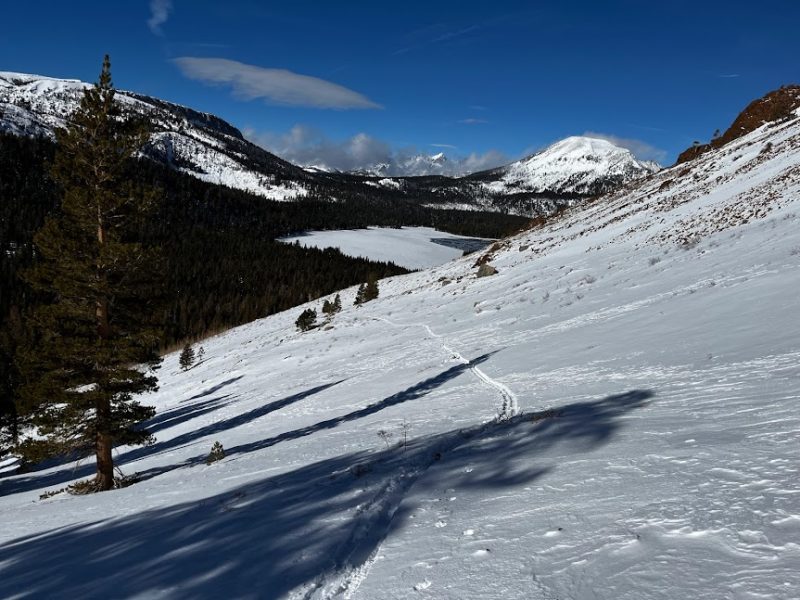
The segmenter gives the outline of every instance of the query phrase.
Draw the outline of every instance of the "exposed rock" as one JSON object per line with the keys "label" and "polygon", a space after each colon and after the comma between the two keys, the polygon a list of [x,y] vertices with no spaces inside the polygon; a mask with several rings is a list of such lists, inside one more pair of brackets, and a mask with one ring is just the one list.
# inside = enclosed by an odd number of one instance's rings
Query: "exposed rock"
{"label": "exposed rock", "polygon": [[487,263],[481,265],[477,272],[477,277],[484,277],[494,275],[498,272],[495,267]]}
{"label": "exposed rock", "polygon": [[778,121],[790,117],[794,111],[800,108],[800,85],[788,85],[768,93],[763,97],[752,102],[740,113],[729,128],[720,136],[713,139],[710,143],[694,145],[679,155],[676,164],[680,164],[691,160],[713,148],[718,148],[756,129],[766,123]]}

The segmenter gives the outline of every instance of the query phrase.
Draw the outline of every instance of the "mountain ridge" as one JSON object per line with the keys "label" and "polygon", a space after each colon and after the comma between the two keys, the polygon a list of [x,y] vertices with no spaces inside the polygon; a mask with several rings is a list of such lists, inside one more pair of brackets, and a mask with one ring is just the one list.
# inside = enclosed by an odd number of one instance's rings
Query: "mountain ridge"
{"label": "mountain ridge", "polygon": [[[498,169],[457,177],[444,176],[449,160],[444,153],[411,156],[403,160],[402,170],[416,175],[389,176],[390,165],[376,165],[354,174],[329,171],[324,165],[298,166],[288,162],[247,140],[239,129],[217,116],[157,98],[117,89],[117,96],[125,109],[153,121],[154,132],[146,153],[149,157],[206,181],[249,192],[272,200],[293,201],[313,196],[321,199],[336,200],[342,187],[352,188],[365,197],[385,196],[384,202],[403,199],[436,208],[498,211],[529,216],[547,215],[569,203],[628,182],[645,172],[626,149],[615,150],[633,166],[622,173],[602,174],[602,168],[580,173],[554,169],[555,176],[547,176],[548,165],[542,164],[538,172],[520,173],[516,180],[507,180],[507,175],[519,161]],[[83,89],[92,85],[75,79],[64,79],[12,72],[0,72],[0,130],[20,135],[44,135],[52,138],[54,128],[60,127],[79,101]],[[613,166],[599,156],[594,164]],[[498,174],[496,181],[485,181],[494,173]]]}

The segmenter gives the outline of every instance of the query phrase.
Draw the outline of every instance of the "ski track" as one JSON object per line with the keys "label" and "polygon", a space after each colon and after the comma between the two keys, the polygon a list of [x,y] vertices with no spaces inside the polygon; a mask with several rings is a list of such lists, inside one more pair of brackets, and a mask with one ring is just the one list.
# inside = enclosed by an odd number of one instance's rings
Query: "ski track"
{"label": "ski track", "polygon": [[[391,527],[395,515],[407,493],[416,482],[434,462],[472,437],[461,431],[440,446],[436,453],[417,451],[417,456],[412,456],[410,464],[390,479],[370,501],[358,509],[352,535],[341,547],[336,563],[332,571],[322,575],[310,584],[292,594],[291,600],[328,600],[339,597],[350,599],[368,575],[371,568]],[[488,375],[443,341],[443,336],[434,332],[428,324],[416,323],[408,325],[396,323],[380,316],[373,319],[398,328],[413,326],[422,327],[430,338],[437,340],[450,357],[465,365],[469,365],[469,369],[477,379],[500,394],[502,403],[498,416],[498,420],[507,420],[519,414],[519,403],[513,392],[506,386]],[[353,558],[369,546],[375,547],[361,564],[354,564]]]}
{"label": "ski track", "polygon": [[415,323],[406,325],[393,322],[388,319],[380,317],[373,317],[374,320],[380,321],[395,327],[417,326],[422,327],[431,338],[438,340],[444,350],[454,359],[466,365],[469,365],[469,369],[478,380],[498,392],[502,399],[502,403],[498,415],[500,419],[505,420],[509,419],[520,413],[519,403],[517,397],[507,386],[488,375],[476,365],[472,365],[470,361],[457,351],[451,348],[447,343],[443,341],[443,336],[434,332],[429,325],[422,323]]}
{"label": "ski track", "polygon": [[[411,453],[408,464],[386,482],[372,499],[357,509],[352,535],[341,546],[332,569],[328,570],[311,583],[289,595],[290,600],[331,600],[335,598],[351,599],[368,575],[391,529],[396,514],[408,492],[433,464],[440,462],[444,457],[493,425],[496,421],[489,421],[477,427],[452,433],[431,452],[431,447],[423,444],[416,448],[403,450]],[[353,559],[374,546],[367,558],[359,563]]]}

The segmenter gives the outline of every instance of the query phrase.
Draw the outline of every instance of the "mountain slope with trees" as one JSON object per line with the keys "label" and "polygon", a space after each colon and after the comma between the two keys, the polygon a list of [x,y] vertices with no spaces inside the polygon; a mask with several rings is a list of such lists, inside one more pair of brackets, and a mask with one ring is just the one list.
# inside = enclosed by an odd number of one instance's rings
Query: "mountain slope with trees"
{"label": "mountain slope with trees", "polygon": [[[727,144],[497,243],[478,259],[471,255],[432,269],[380,280],[380,297],[355,307],[356,284],[340,292],[342,310],[320,327],[298,332],[296,321],[302,310],[321,310],[322,298],[205,340],[205,359],[185,372],[175,351],[165,357],[149,426],[158,440],[148,448],[119,447],[119,466],[139,483],[110,493],[76,497],[60,489],[93,473],[83,462],[44,465],[34,472],[12,474],[13,464],[0,465],[0,512],[9,517],[0,530],[0,597],[253,597],[374,600],[405,598],[568,598],[573,599],[756,598],[795,600],[800,583],[798,466],[800,415],[800,110],[783,121],[767,123]],[[477,278],[478,265],[492,265],[495,275]]]}

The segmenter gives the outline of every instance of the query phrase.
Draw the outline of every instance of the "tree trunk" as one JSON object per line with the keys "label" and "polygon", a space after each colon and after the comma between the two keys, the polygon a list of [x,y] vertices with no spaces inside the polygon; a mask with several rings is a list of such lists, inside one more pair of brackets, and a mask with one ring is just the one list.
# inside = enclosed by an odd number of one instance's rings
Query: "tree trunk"
{"label": "tree trunk", "polygon": [[102,399],[97,401],[97,415],[96,452],[96,483],[98,491],[104,491],[112,489],[114,484],[113,459],[112,455],[113,441],[111,436],[107,431],[110,421],[111,414],[110,404],[107,399]]}
{"label": "tree trunk", "polygon": [[101,297],[96,302],[96,319],[98,336],[103,340],[108,339],[111,333],[109,319],[109,314],[108,301],[105,297]]}
{"label": "tree trunk", "polygon": [[[109,432],[111,421],[111,408],[109,399],[104,397],[97,400],[96,409],[96,484],[99,491],[113,490],[114,480],[114,469],[112,452],[113,440]],[[110,336],[108,301],[104,295],[97,298],[95,311],[98,337],[102,340],[107,340]],[[105,243],[105,234],[102,215],[98,204],[97,215],[97,235],[98,243],[101,248]],[[98,268],[98,280],[102,281],[104,277],[103,268]]]}

